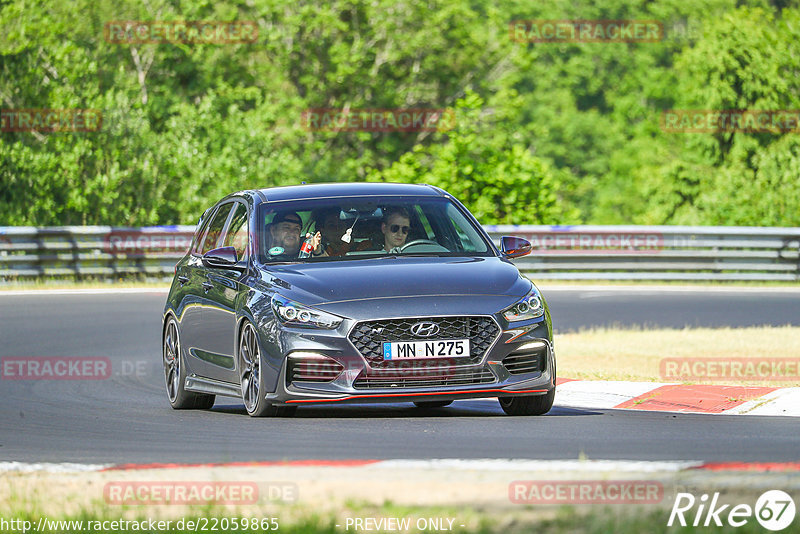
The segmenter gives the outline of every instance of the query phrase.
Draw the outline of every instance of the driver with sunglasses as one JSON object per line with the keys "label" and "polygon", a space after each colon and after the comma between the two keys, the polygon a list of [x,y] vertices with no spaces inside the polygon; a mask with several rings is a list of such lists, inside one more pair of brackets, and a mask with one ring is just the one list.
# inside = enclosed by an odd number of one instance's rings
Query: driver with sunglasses
{"label": "driver with sunglasses", "polygon": [[384,251],[391,252],[405,244],[410,230],[410,216],[407,209],[399,207],[389,207],[384,213],[381,230],[384,236]]}

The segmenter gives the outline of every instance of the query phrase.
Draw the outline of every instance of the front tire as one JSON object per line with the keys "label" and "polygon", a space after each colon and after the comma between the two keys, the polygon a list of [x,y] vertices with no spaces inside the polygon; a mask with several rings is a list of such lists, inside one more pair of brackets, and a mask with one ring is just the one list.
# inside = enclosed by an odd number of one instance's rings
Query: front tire
{"label": "front tire", "polygon": [[498,400],[502,409],[506,414],[514,416],[523,416],[542,415],[547,413],[553,407],[555,392],[555,386],[547,394],[534,396],[500,397]]}
{"label": "front tire", "polygon": [[162,352],[166,387],[169,402],[173,409],[210,409],[216,400],[214,395],[192,393],[185,390],[186,370],[183,360],[179,330],[175,317],[170,317],[164,332]]}
{"label": "front tire", "polygon": [[261,363],[261,355],[257,332],[251,322],[247,321],[242,326],[239,344],[239,371],[242,399],[248,414],[252,417],[274,416],[287,417],[293,416],[297,408],[296,406],[276,406],[269,403],[265,397],[265,390]]}

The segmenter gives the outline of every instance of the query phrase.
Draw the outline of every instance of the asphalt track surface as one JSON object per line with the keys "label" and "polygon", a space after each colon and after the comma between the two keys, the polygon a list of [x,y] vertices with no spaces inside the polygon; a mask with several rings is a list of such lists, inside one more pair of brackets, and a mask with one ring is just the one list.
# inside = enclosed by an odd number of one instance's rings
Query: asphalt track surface
{"label": "asphalt track surface", "polygon": [[[556,407],[544,417],[520,418],[504,416],[495,400],[458,401],[449,408],[423,411],[410,404],[301,407],[294,418],[250,419],[237,399],[219,398],[212,411],[172,411],[167,404],[160,364],[160,322],[165,292],[128,294],[34,295],[0,294],[0,357],[47,356],[106,356],[112,361],[112,376],[103,380],[0,380],[0,460],[30,462],[132,463],[190,463],[310,459],[475,458],[592,459],[731,461],[797,461],[800,454],[800,419],[781,417],[723,416],[578,409]],[[601,290],[582,288],[546,292],[557,327],[562,331],[605,325],[682,326],[731,326],[800,324],[800,292],[773,290]]]}

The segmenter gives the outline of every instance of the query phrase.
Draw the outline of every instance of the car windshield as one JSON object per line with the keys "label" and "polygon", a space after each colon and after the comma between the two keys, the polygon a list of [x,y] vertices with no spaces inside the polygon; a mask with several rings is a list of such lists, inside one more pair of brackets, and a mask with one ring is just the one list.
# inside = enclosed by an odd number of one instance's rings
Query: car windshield
{"label": "car windshield", "polygon": [[[336,198],[265,203],[261,205],[257,217],[257,236],[260,262],[265,263],[293,261],[326,262],[371,258],[389,255],[440,256],[492,256],[493,252],[489,243],[469,217],[449,199],[432,197],[359,197],[355,198]],[[303,244],[307,234],[315,235],[319,232],[319,245],[311,251],[311,242],[305,248]]]}

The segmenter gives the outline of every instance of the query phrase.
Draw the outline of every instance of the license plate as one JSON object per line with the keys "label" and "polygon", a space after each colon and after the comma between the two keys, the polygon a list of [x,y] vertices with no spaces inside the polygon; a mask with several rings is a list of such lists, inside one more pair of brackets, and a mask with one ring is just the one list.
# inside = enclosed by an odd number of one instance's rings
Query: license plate
{"label": "license plate", "polygon": [[453,340],[417,341],[383,342],[383,350],[384,360],[418,359],[433,358],[439,358],[468,357],[470,353],[469,339]]}

